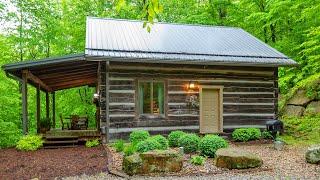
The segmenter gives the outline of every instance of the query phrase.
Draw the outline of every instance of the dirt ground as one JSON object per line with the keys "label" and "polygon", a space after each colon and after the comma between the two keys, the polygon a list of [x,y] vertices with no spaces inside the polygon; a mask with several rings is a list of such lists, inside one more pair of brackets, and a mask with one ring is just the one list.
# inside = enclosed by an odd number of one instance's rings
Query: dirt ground
{"label": "dirt ground", "polygon": [[106,152],[102,146],[91,148],[87,148],[83,146],[71,148],[53,149],[41,149],[37,151],[31,152],[26,152],[18,151],[15,149],[0,149],[0,180],[21,179],[30,179],[34,178],[43,179],[54,179],[55,177],[78,176],[76,175],[86,174],[91,175],[96,174],[107,171],[107,159]]}

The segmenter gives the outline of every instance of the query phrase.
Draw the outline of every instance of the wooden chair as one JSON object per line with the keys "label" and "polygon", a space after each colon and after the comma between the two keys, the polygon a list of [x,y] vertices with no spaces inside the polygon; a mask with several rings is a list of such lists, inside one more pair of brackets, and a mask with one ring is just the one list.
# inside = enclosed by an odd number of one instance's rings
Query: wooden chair
{"label": "wooden chair", "polygon": [[[62,130],[66,129],[67,128],[68,131],[70,128],[70,123],[65,122],[63,121],[63,117],[61,113],[60,115],[60,121],[62,129]],[[66,128],[64,127],[66,126]]]}

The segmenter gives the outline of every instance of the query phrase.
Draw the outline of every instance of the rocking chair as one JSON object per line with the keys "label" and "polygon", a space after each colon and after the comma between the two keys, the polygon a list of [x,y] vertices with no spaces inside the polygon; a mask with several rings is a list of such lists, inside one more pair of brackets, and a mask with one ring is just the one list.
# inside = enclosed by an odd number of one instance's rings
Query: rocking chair
{"label": "rocking chair", "polygon": [[63,121],[63,117],[61,113],[60,116],[60,121],[62,130],[66,129],[69,130],[70,128],[70,123],[66,122]]}

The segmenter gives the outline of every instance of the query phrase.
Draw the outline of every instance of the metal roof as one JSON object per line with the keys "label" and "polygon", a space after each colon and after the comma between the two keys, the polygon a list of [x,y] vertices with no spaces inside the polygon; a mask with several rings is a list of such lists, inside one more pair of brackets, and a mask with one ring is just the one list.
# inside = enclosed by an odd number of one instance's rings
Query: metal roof
{"label": "metal roof", "polygon": [[236,65],[284,66],[287,65],[297,65],[297,63],[278,51],[253,36],[247,32],[240,28],[214,26],[154,23],[149,34],[143,26],[143,21],[112,19],[106,19],[90,17],[87,18],[85,55],[90,59],[101,58],[106,58],[112,61],[147,62],[162,63],[208,64],[211,65],[217,64]]}

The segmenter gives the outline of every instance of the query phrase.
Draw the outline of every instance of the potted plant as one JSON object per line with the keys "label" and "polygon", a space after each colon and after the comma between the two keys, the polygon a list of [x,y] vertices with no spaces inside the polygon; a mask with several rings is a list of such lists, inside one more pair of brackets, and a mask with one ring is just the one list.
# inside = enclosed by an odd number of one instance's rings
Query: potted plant
{"label": "potted plant", "polygon": [[42,118],[40,121],[40,133],[44,134],[45,133],[50,130],[50,119],[48,118]]}

